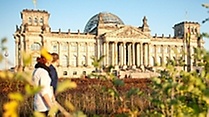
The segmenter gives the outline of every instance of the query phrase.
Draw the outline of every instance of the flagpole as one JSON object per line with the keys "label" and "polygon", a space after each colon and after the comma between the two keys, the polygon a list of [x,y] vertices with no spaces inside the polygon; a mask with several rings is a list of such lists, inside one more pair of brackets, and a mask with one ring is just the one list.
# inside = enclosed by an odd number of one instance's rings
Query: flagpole
{"label": "flagpole", "polygon": [[37,1],[35,0],[33,0],[34,8],[35,9],[36,9]]}

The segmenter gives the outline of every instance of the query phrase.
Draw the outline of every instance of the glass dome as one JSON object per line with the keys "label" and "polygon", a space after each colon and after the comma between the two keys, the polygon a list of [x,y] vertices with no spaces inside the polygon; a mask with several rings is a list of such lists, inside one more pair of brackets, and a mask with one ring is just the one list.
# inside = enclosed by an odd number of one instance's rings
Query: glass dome
{"label": "glass dome", "polygon": [[101,17],[100,21],[101,20],[104,24],[115,24],[124,25],[123,21],[117,16],[111,13],[105,12],[103,12],[95,15],[91,18],[90,19],[87,23],[84,30],[85,33],[90,32],[96,27],[97,27],[97,25],[99,21],[99,17]]}

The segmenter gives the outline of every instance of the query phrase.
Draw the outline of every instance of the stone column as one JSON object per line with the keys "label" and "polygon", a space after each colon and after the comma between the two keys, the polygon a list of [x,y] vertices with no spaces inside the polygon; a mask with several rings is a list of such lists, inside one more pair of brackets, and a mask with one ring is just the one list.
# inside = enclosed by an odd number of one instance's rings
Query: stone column
{"label": "stone column", "polygon": [[154,57],[155,55],[155,61],[154,59],[155,63],[154,65],[155,67],[156,63],[158,63],[157,59],[158,61],[157,56],[158,58],[157,53],[157,48],[158,50],[157,45],[155,45],[154,48],[155,48],[155,52]]}
{"label": "stone column", "polygon": [[61,42],[57,42],[58,44],[57,43],[58,47],[58,53],[60,57],[60,60],[59,65],[62,66],[62,55],[63,57],[61,49],[62,45],[62,43]]}
{"label": "stone column", "polygon": [[77,41],[77,65],[79,68],[80,64],[80,45]]}
{"label": "stone column", "polygon": [[121,54],[120,55],[120,66],[123,66],[124,61],[123,63],[124,59],[123,57],[124,57],[123,53],[124,55],[123,51],[124,52],[123,44],[121,42],[120,44],[120,50],[119,50]]}
{"label": "stone column", "polygon": [[115,43],[113,43],[115,42],[111,43],[111,65],[113,65],[114,67],[115,63],[115,53],[114,49]]}
{"label": "stone column", "polygon": [[148,43],[148,65],[150,68],[151,64],[151,56],[152,58],[151,54],[151,50],[152,46],[151,43]]}
{"label": "stone column", "polygon": [[148,47],[148,43],[146,43],[144,47],[145,48],[144,52],[145,50],[145,57],[144,58],[145,66],[148,66],[149,60],[148,61],[149,57],[149,52]]}
{"label": "stone column", "polygon": [[31,42],[27,39],[26,38],[24,42],[25,44],[25,52],[29,52],[30,51],[29,44]]}
{"label": "stone column", "polygon": [[136,64],[138,68],[140,65],[140,44],[138,43],[136,43],[136,56],[137,60],[136,61],[137,63]]}
{"label": "stone column", "polygon": [[127,67],[126,62],[126,42],[123,42],[123,56],[124,54],[123,59],[123,67],[126,68]]}
{"label": "stone column", "polygon": [[88,52],[89,48],[89,44],[87,42],[86,44],[86,62],[85,63],[88,67],[89,63],[89,50]]}
{"label": "stone column", "polygon": [[106,62],[109,67],[109,59],[110,61],[109,56],[109,42],[105,43],[108,44],[106,46],[106,50],[107,54],[106,52],[107,55]]}
{"label": "stone column", "polygon": [[100,58],[100,42],[98,38],[97,41],[97,58]]}
{"label": "stone column", "polygon": [[143,43],[141,43],[140,46],[140,54],[141,60],[140,64],[142,64],[139,66],[144,66],[143,55],[144,57],[144,50]]}
{"label": "stone column", "polygon": [[115,56],[115,66],[119,65],[118,64],[118,55],[119,51],[118,53],[118,49],[117,45],[118,47],[117,42],[114,43],[115,47],[114,49],[115,51],[114,50]]}
{"label": "stone column", "polygon": [[163,48],[165,47],[163,45],[159,46],[161,47],[162,55],[162,65],[165,65],[165,50]]}
{"label": "stone column", "polygon": [[131,46],[132,46],[129,42],[128,47],[128,66],[131,66],[132,64],[132,52],[131,49],[132,51]]}
{"label": "stone column", "polygon": [[169,59],[171,59],[172,52],[173,50],[172,51],[172,46],[169,46],[169,54],[168,52],[169,56]]}
{"label": "stone column", "polygon": [[107,54],[106,50],[107,44],[105,41],[103,44],[103,54],[105,55],[104,62],[103,61],[104,67],[107,63]]}
{"label": "stone column", "polygon": [[67,42],[68,46],[68,67],[71,66],[71,43],[69,42]]}
{"label": "stone column", "polygon": [[132,58],[133,62],[132,63],[132,67],[135,68],[136,67],[135,56],[135,43],[132,43]]}
{"label": "stone column", "polygon": [[42,33],[40,36],[39,34],[39,37],[41,41],[41,46],[44,47],[45,47],[43,35]]}

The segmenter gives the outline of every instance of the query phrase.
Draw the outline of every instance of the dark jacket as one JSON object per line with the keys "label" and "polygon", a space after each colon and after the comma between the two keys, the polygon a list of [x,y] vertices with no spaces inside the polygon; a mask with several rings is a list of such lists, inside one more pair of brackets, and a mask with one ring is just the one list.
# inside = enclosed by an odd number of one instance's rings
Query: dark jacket
{"label": "dark jacket", "polygon": [[51,76],[50,75],[50,71],[49,66],[48,68],[45,64],[41,63],[38,62],[35,66],[35,68],[42,68],[46,70],[49,74],[50,78]]}
{"label": "dark jacket", "polygon": [[58,75],[56,70],[54,66],[52,65],[49,66],[51,79],[52,80],[51,83],[52,88],[53,86],[54,93],[55,93],[57,86],[58,79]]}

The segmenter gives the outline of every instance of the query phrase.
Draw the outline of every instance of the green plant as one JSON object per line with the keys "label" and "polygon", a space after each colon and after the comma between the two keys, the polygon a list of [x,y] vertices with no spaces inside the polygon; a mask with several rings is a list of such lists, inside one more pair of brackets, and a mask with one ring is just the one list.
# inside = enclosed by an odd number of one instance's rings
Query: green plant
{"label": "green plant", "polygon": [[[13,82],[23,82],[24,91],[15,90],[11,90],[16,87],[9,87],[11,92],[7,93],[9,94],[7,95],[9,100],[4,102],[3,107],[3,117],[16,117],[20,116],[18,112],[19,108],[24,101],[27,100],[35,94],[39,92],[41,89],[42,88],[38,86],[34,86],[32,81],[31,74],[31,73],[25,71],[25,72],[20,71],[18,72],[13,73],[7,70],[3,71],[0,71],[0,79],[4,80],[13,86],[12,83]],[[67,80],[63,82],[61,82],[59,83],[56,92],[59,93],[64,91],[69,88],[75,88],[76,86],[76,84],[75,83],[70,81],[71,80]],[[24,52],[22,54],[23,59],[24,67],[27,67],[27,65],[30,65],[31,59],[31,55]],[[73,106],[72,106],[71,102],[67,101],[66,102],[66,107],[67,107],[72,111],[72,115],[77,116],[83,117],[85,115],[78,111],[78,112],[73,110]],[[4,45],[7,39],[5,38],[4,37],[1,41],[0,62],[2,62],[3,58],[3,52],[8,49],[4,46]],[[42,55],[44,55],[46,59],[47,57],[48,59],[49,55],[45,49],[42,49],[41,51]],[[37,112],[33,112],[33,116],[38,117],[43,117],[43,115]],[[57,107],[50,109],[50,112],[55,113],[53,112],[57,111]]]}
{"label": "green plant", "polygon": [[[144,93],[137,88],[133,88],[129,90],[124,97],[122,93],[118,91],[118,89],[120,86],[124,86],[124,84],[123,80],[120,79],[111,72],[111,68],[112,70],[114,67],[110,65],[111,66],[106,66],[102,71],[102,67],[101,63],[102,63],[105,56],[102,56],[97,59],[97,57],[92,57],[93,62],[92,63],[93,66],[95,67],[96,71],[99,70],[99,72],[95,72],[90,75],[91,76],[95,77],[96,78],[100,78],[98,79],[104,80],[109,83],[112,84],[111,87],[104,87],[102,92],[110,96],[111,98],[112,105],[114,106],[115,100],[119,100],[120,107],[117,109],[113,107],[112,115],[113,114],[117,113],[119,114],[118,116],[132,116],[134,117],[139,115],[139,114],[138,110],[129,108],[127,108],[126,104],[126,100],[131,99],[129,98],[133,95],[137,95],[140,96]],[[117,116],[117,115],[118,114],[114,115]]]}
{"label": "green plant", "polygon": [[[208,71],[209,65],[209,52],[203,49],[199,48],[195,48],[194,57],[197,63],[197,67],[193,71],[189,72],[182,70],[177,69],[178,64],[182,63],[175,60],[168,60],[170,61],[167,65],[165,69],[160,71],[160,76],[152,79],[153,82],[150,85],[152,92],[150,96],[151,105],[149,111],[147,111],[147,114],[151,116],[157,116],[174,117],[195,116],[199,117],[206,116],[209,108],[209,100],[208,96],[209,92],[209,75]],[[181,59],[176,58],[179,60]]]}

